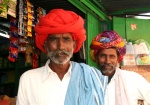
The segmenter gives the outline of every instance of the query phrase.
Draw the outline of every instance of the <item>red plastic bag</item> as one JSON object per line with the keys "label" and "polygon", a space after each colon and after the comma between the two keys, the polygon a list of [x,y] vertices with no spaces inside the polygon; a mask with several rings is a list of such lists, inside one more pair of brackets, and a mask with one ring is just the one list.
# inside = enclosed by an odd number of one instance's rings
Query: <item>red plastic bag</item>
{"label": "red plastic bag", "polygon": [[10,105],[10,100],[0,100],[0,105]]}

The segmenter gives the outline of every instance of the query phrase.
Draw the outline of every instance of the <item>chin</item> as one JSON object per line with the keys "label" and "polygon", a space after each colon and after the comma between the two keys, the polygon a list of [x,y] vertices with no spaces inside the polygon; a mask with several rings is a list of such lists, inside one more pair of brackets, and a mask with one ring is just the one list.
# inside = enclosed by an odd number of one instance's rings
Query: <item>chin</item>
{"label": "chin", "polygon": [[101,72],[103,73],[102,74],[105,76],[111,76],[115,73],[111,71],[113,70],[105,70]]}
{"label": "chin", "polygon": [[109,75],[108,73],[102,73],[102,75],[106,76],[110,76]]}
{"label": "chin", "polygon": [[59,64],[65,64],[70,61],[70,58],[68,58],[66,59],[61,60],[55,59],[51,59],[54,63]]}

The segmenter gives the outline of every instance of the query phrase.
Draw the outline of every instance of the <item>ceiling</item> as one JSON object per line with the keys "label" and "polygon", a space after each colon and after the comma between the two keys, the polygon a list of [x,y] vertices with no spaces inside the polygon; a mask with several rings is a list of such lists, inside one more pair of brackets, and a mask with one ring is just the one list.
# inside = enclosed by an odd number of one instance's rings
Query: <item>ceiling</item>
{"label": "ceiling", "polygon": [[[148,12],[150,11],[150,0],[88,0],[91,2],[97,6],[97,7],[103,11],[108,15],[110,16],[117,15],[121,16],[130,15],[138,15],[139,13]],[[69,2],[70,1],[64,0],[48,0],[50,1],[46,0],[30,0],[31,4],[32,2],[33,4],[41,7],[48,11],[55,8],[62,8],[70,10],[74,10],[73,11],[78,13],[79,14],[83,17],[84,17],[84,14]],[[82,1],[85,1],[83,0],[79,0],[82,4]],[[99,7],[99,5],[102,5],[102,7]]]}
{"label": "ceiling", "polygon": [[79,9],[72,5],[69,1],[65,0],[28,0],[34,5],[39,6],[46,10],[47,12],[53,9],[60,8],[66,9],[67,10],[71,10],[75,12],[84,17],[84,13],[79,10]]}
{"label": "ceiling", "polygon": [[141,13],[150,12],[150,0],[99,0],[99,3],[105,8],[105,12],[109,15],[123,15],[121,16],[130,15],[139,15]]}

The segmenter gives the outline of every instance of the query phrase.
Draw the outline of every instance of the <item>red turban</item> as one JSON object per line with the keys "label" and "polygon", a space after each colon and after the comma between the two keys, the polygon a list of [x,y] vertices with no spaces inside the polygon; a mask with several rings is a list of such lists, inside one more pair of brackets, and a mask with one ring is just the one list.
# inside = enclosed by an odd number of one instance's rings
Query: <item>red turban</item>
{"label": "red turban", "polygon": [[82,44],[86,39],[86,32],[84,28],[84,20],[78,15],[72,11],[69,11],[61,9],[52,9],[48,14],[43,17],[42,16],[39,20],[39,23],[35,26],[36,38],[36,44],[39,49],[46,53],[47,52],[44,47],[44,43],[48,36],[48,35],[55,34],[64,33],[68,33],[68,32],[72,34],[74,40],[78,41],[77,42],[76,49],[75,47],[74,52],[78,52]]}
{"label": "red turban", "polygon": [[95,37],[94,37],[90,46],[91,50],[90,52],[90,56],[93,61],[95,61],[95,57],[97,54],[98,50],[109,48],[114,47],[116,47],[118,52],[119,52],[119,62],[121,62],[123,58],[123,56],[124,56],[126,52],[125,45],[124,41],[121,36],[119,36],[117,32],[113,31],[105,31],[99,34]]}

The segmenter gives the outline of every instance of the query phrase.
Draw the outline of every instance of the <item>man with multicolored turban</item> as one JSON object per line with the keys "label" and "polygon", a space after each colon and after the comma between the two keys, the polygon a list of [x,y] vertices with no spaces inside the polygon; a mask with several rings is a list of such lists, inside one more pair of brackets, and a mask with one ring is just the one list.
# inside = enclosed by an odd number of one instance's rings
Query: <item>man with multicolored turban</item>
{"label": "man with multicolored turban", "polygon": [[41,18],[35,28],[36,36],[36,44],[39,49],[45,53],[46,53],[49,58],[45,66],[31,70],[27,71],[21,76],[20,81],[17,99],[17,105],[104,105],[104,95],[107,77],[103,76],[100,71],[83,63],[79,63],[71,61],[70,60],[74,52],[78,52],[86,38],[84,26],[84,20],[78,15],[72,11],[65,10],[61,9],[53,9],[48,14]]}
{"label": "man with multicolored turban", "polygon": [[140,75],[134,72],[129,71],[125,70],[121,70],[118,66],[118,62],[119,64],[121,62],[126,51],[124,41],[121,36],[119,36],[117,32],[113,31],[105,31],[95,36],[97,37],[94,37],[90,46],[91,50],[90,55],[92,59],[92,60],[96,62],[100,70],[103,75],[108,76],[108,84],[106,90],[105,99],[105,105],[136,105],[138,104],[138,100],[143,100],[149,104],[147,105],[150,105],[150,83],[144,78]]}

